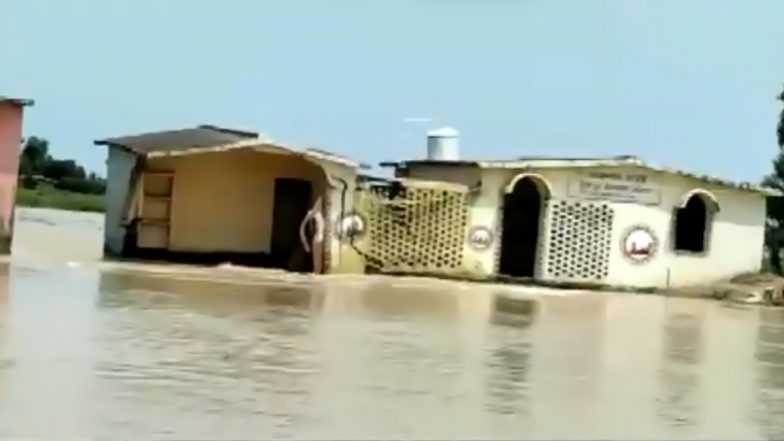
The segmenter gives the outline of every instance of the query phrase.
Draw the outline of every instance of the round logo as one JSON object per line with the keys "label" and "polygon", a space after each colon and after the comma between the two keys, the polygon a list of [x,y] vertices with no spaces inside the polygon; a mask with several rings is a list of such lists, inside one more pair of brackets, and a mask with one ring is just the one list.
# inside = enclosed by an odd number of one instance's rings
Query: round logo
{"label": "round logo", "polygon": [[658,241],[653,231],[646,226],[638,225],[630,228],[623,237],[622,243],[624,255],[630,260],[635,263],[644,263],[651,259],[656,253],[658,246]]}
{"label": "round logo", "polygon": [[494,237],[493,232],[488,228],[484,226],[475,226],[470,229],[468,236],[468,244],[474,249],[480,251],[488,249],[492,244]]}
{"label": "round logo", "polygon": [[366,220],[358,213],[352,212],[344,215],[336,224],[336,232],[341,241],[352,241],[359,240],[364,236],[366,229]]}

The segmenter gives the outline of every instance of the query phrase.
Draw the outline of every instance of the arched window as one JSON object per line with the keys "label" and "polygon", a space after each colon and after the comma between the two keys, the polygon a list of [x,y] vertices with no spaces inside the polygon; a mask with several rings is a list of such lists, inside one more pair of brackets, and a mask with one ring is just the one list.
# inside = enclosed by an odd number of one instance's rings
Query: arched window
{"label": "arched window", "polygon": [[710,193],[702,191],[693,191],[685,196],[680,206],[675,212],[674,241],[674,250],[695,253],[703,253],[707,251],[710,228],[714,213],[718,211],[718,205],[714,197]]}

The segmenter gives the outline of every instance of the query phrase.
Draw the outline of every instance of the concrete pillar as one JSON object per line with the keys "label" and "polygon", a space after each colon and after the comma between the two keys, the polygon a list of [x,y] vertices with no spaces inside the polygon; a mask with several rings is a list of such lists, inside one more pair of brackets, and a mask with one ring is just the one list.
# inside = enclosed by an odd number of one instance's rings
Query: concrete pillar
{"label": "concrete pillar", "polygon": [[0,254],[10,254],[13,231],[13,220],[15,208],[22,135],[22,124],[24,107],[32,105],[32,101],[28,100],[4,98],[0,95]]}

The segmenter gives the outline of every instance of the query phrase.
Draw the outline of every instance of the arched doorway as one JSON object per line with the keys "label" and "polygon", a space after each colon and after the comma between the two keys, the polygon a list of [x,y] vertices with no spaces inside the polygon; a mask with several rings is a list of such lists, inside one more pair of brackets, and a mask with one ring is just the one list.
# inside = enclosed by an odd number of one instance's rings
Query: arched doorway
{"label": "arched doorway", "polygon": [[719,211],[719,206],[715,196],[704,190],[695,190],[686,194],[682,199],[680,206],[676,208],[674,219],[674,247],[675,251],[694,253],[707,253],[711,221],[715,213]]}
{"label": "arched doorway", "polygon": [[529,175],[516,178],[512,183],[504,196],[503,219],[501,238],[501,249],[499,267],[499,273],[517,277],[534,277],[535,273],[540,227],[544,205],[544,201],[548,195],[545,184],[537,177]]}

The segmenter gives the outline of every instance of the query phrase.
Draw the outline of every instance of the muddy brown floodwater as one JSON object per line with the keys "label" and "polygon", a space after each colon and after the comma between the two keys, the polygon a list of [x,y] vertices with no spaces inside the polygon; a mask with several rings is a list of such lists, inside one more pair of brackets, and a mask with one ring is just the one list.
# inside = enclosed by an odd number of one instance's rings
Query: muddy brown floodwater
{"label": "muddy brown floodwater", "polygon": [[0,264],[0,438],[208,439],[533,438],[708,438],[719,439],[784,438],[784,311],[769,308],[729,306],[717,302],[642,295],[555,291],[402,278],[347,276],[310,277],[235,268],[192,268],[100,262],[101,216],[41,210],[18,210],[14,256]]}

